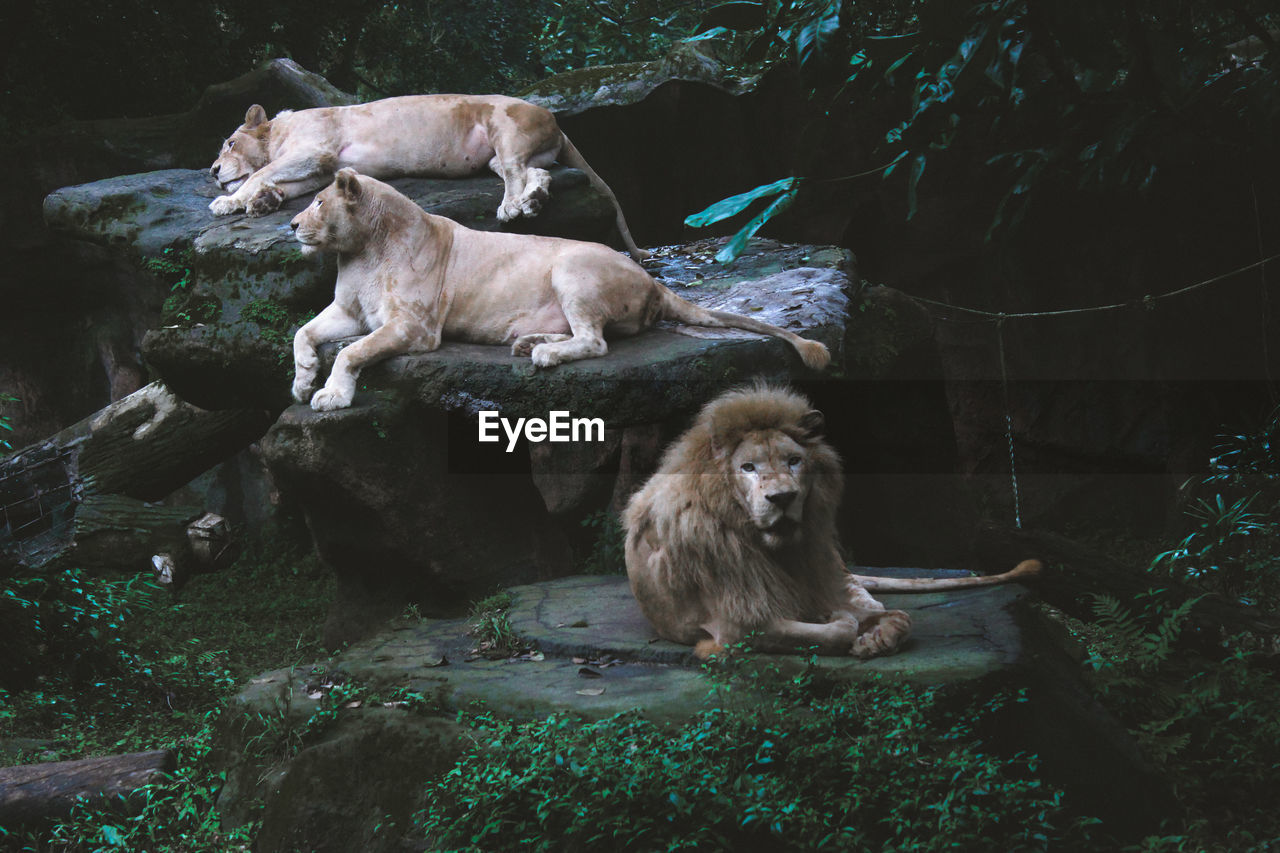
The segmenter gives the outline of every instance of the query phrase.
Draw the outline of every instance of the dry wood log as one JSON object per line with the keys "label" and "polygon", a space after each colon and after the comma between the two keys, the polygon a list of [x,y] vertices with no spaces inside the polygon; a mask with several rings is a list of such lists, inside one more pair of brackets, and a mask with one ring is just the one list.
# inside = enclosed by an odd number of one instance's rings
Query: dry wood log
{"label": "dry wood log", "polygon": [[10,829],[45,819],[62,817],[68,815],[78,799],[86,799],[96,804],[114,802],[126,809],[131,805],[129,795],[143,786],[157,782],[175,769],[175,755],[170,749],[147,752],[0,768],[0,825]]}
{"label": "dry wood log", "polygon": [[49,438],[0,461],[0,575],[21,568],[51,568],[74,557],[75,564],[84,567],[112,565],[146,567],[152,555],[171,547],[188,547],[185,526],[203,513],[200,507],[163,507],[150,504],[259,438],[271,424],[271,413],[256,410],[204,411],[181,401],[160,383],[154,383]]}

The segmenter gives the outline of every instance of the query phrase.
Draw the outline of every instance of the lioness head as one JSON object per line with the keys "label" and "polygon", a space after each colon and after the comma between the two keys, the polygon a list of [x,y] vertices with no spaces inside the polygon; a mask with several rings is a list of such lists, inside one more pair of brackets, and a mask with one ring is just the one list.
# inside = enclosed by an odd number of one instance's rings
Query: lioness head
{"label": "lioness head", "polygon": [[[775,549],[799,538],[803,533],[805,507],[816,472],[810,469],[815,448],[820,445],[824,417],[819,411],[810,409],[789,418],[780,417],[787,408],[803,402],[801,398],[774,388],[741,396],[741,406],[720,406],[711,422],[712,446],[736,498],[765,547]],[[825,459],[816,460],[821,467],[831,463]],[[789,406],[776,406],[783,399]],[[727,402],[735,402],[731,394]]]}
{"label": "lioness head", "polygon": [[345,168],[337,173],[332,184],[317,194],[310,205],[294,217],[290,224],[296,238],[302,245],[302,253],[307,254],[319,251],[358,252],[365,243],[368,224],[360,214],[361,202],[365,191],[359,175],[353,169]]}
{"label": "lioness head", "polygon": [[231,134],[223,144],[218,156],[210,168],[210,175],[223,190],[233,192],[253,173],[267,164],[269,157],[267,149],[267,132],[270,125],[263,107],[255,103],[246,113],[244,124]]}

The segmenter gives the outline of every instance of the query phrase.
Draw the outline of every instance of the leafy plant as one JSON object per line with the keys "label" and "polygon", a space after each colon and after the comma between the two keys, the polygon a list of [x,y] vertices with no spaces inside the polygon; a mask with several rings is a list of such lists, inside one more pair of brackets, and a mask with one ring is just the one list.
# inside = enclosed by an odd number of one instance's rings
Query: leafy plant
{"label": "leafy plant", "polygon": [[582,527],[595,531],[595,538],[591,545],[591,549],[584,561],[582,571],[587,574],[619,574],[625,572],[625,534],[618,515],[608,510],[600,510],[585,517],[581,523]]}
{"label": "leafy plant", "polygon": [[511,627],[507,615],[512,602],[510,595],[503,591],[476,602],[472,606],[469,616],[469,633],[478,640],[477,649],[482,656],[496,659],[507,658],[517,655],[527,650],[527,646],[516,634]]}
{"label": "leafy plant", "polygon": [[[1269,151],[1279,70],[1270,53],[1253,62],[1225,60],[1223,46],[1276,25],[1277,13],[1260,4],[1187,3],[1175,12],[1155,4],[1106,2],[1048,3],[1014,0],[961,4],[940,0],[899,3],[843,3],[824,0],[770,0],[758,3],[728,3],[733,15],[710,12],[703,23],[749,36],[746,61],[789,61],[799,68],[811,90],[811,125],[805,129],[793,180],[814,187],[881,174],[885,180],[902,178],[908,220],[916,215],[929,173],[981,163],[995,194],[987,240],[1006,239],[1016,234],[1044,189],[1109,194],[1126,201],[1147,196],[1200,146]],[[855,175],[834,177],[824,173],[829,155],[842,140],[840,122],[864,113],[869,102],[887,107],[874,162],[886,164]],[[734,237],[742,239],[788,207],[781,195],[777,207],[763,210]],[[1265,50],[1275,40],[1258,37]]]}
{"label": "leafy plant", "polygon": [[[11,433],[15,430],[8,416],[0,414],[0,430],[4,430],[0,434],[0,457],[13,449],[9,440],[4,437],[4,433]],[[10,394],[0,393],[0,404],[16,402],[20,399]]]}
{"label": "leafy plant", "polygon": [[[1025,755],[1006,759],[988,753],[973,736],[969,721],[943,712],[937,691],[872,679],[824,697],[783,685],[734,707],[726,701],[671,730],[631,712],[590,724],[562,716],[518,724],[484,714],[466,717],[476,729],[475,744],[443,778],[429,786],[418,825],[434,850],[676,850],[1021,849],[1084,844],[1089,826],[1065,813],[1061,797],[1034,778],[1035,759]],[[971,711],[980,718],[995,708]]]}
{"label": "leafy plant", "polygon": [[1146,849],[1264,849],[1280,840],[1280,819],[1276,818],[1268,791],[1280,760],[1280,723],[1271,709],[1280,698],[1280,678],[1256,655],[1237,646],[1219,658],[1206,658],[1177,643],[1194,599],[1167,610],[1158,591],[1146,596],[1142,609],[1134,612],[1103,596],[1095,601],[1096,622],[1078,627],[1088,646],[1087,666],[1101,701],[1127,725],[1148,758],[1163,769],[1187,813],[1182,825],[1169,827],[1176,836],[1148,839]]}
{"label": "leafy plant", "polygon": [[1210,461],[1209,473],[1186,490],[1205,496],[1191,498],[1185,512],[1193,527],[1174,547],[1158,554],[1151,560],[1151,570],[1191,583],[1202,589],[1241,599],[1247,603],[1260,603],[1274,607],[1280,599],[1280,494],[1275,487],[1280,480],[1280,469],[1271,467],[1275,462],[1274,438],[1280,425],[1280,410],[1255,432],[1223,436]]}

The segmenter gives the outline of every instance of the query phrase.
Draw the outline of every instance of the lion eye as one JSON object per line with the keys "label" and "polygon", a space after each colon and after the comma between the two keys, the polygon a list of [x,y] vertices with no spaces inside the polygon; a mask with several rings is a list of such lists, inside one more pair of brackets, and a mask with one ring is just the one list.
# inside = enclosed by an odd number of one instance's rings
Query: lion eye
{"label": "lion eye", "polygon": [[227,146],[228,150],[233,149],[235,146],[235,142],[234,140],[230,140],[227,142]]}
{"label": "lion eye", "polygon": [[802,461],[801,457],[797,456],[793,456],[788,459],[788,465],[792,467],[799,465]]}
{"label": "lion eye", "polygon": [[747,462],[749,463],[744,463],[740,466],[742,471],[750,473],[755,471],[755,464]]}

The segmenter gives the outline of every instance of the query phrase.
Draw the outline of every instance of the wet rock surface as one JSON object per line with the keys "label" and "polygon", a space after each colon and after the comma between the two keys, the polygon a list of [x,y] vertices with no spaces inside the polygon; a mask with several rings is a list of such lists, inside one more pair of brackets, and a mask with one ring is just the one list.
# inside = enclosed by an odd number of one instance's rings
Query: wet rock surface
{"label": "wet rock surface", "polygon": [[[657,640],[632,597],[625,576],[576,576],[512,589],[508,623],[529,649],[513,658],[492,660],[480,655],[465,619],[425,620],[397,619],[376,636],[351,646],[326,667],[273,671],[256,678],[235,699],[220,736],[219,751],[228,774],[219,807],[230,823],[244,821],[255,798],[264,802],[262,838],[312,849],[382,849],[370,828],[385,815],[403,816],[412,812],[411,794],[451,765],[469,731],[451,718],[457,710],[481,710],[515,720],[541,719],[554,711],[596,720],[634,708],[660,723],[683,723],[705,707],[714,685],[683,646]],[[885,603],[911,611],[915,624],[914,640],[898,655],[869,661],[821,657],[818,665],[838,678],[861,678],[877,673],[927,684],[953,683],[981,691],[987,677],[1012,672],[1022,657],[1022,644],[1011,610],[1024,590],[1014,585],[933,595],[883,596]],[[363,702],[341,709],[335,721],[293,757],[277,761],[254,758],[246,745],[260,732],[258,720],[282,717],[301,727],[334,685],[358,685],[376,696],[399,688],[424,696],[427,707],[409,711],[395,703]],[[945,573],[908,569],[858,569],[862,573],[933,577]],[[800,656],[758,656],[787,670],[804,666]]]}

